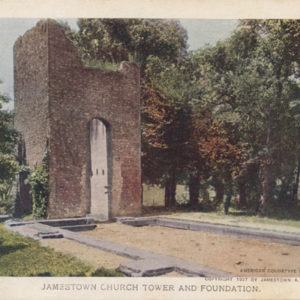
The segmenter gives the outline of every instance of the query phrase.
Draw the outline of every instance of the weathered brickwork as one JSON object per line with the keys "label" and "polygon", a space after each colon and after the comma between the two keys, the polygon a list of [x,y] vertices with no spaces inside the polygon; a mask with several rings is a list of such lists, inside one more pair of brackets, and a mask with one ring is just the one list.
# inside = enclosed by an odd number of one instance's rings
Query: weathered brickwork
{"label": "weathered brickwork", "polygon": [[84,68],[73,45],[65,36],[61,27],[54,20],[41,21],[16,42],[14,49],[15,61],[15,125],[17,130],[21,132],[25,142],[27,164],[33,167],[41,162],[47,142],[50,155],[49,187],[50,191],[48,214],[48,218],[54,218],[84,216],[90,212],[90,176],[89,123],[94,117],[104,121],[109,125],[111,140],[110,150],[111,164],[111,171],[110,217],[139,214],[141,209],[141,184],[140,147],[140,101],[139,68],[133,63],[122,62],[119,71],[106,73],[97,70]]}

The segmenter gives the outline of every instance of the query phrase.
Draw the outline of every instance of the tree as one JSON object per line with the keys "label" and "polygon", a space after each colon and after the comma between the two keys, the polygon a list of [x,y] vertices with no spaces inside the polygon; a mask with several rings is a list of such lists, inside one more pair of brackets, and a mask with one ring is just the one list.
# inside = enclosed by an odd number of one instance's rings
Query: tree
{"label": "tree", "polygon": [[[188,159],[187,145],[190,133],[190,128],[189,109],[186,92],[190,90],[186,86],[189,82],[186,77],[186,73],[178,65],[167,63],[156,57],[150,57],[147,61],[147,67],[145,71],[145,76],[147,83],[144,87],[143,101],[143,117],[142,134],[144,139],[142,160],[143,166],[143,173],[148,175],[148,182],[153,183],[158,179],[153,177],[160,169],[160,184],[165,187],[165,202],[166,206],[174,206],[176,203],[176,186],[186,170]],[[153,168],[153,165],[158,166],[158,168]]]}
{"label": "tree", "polygon": [[[248,20],[240,22],[240,28],[229,39],[219,43],[214,47],[209,47],[194,54],[194,58],[198,63],[197,75],[202,88],[201,99],[213,110],[215,118],[230,121],[236,134],[234,143],[243,149],[240,171],[235,177],[239,186],[240,198],[245,203],[245,194],[246,180],[249,181],[251,172],[255,172],[262,182],[261,190],[262,194],[259,212],[262,215],[266,214],[267,206],[275,202],[275,197],[288,197],[287,187],[291,171],[295,166],[295,157],[299,143],[297,137],[299,133],[295,121],[295,117],[291,110],[291,105],[299,98],[299,89],[293,77],[297,77],[298,67],[297,69],[299,45],[298,36],[299,23],[294,21],[274,20]],[[279,192],[275,196],[277,179],[282,181]],[[258,171],[254,166],[259,165]]]}
{"label": "tree", "polygon": [[0,213],[6,213],[11,212],[12,206],[12,194],[13,184],[18,166],[14,154],[14,147],[17,137],[17,135],[13,127],[13,115],[10,111],[3,110],[3,104],[9,102],[8,98],[3,95],[0,95]]}
{"label": "tree", "polygon": [[[194,138],[194,145],[198,145],[198,150],[194,152],[194,160],[199,162],[192,165],[196,166],[194,173],[196,177],[209,178],[216,191],[215,204],[217,206],[223,202],[224,194],[226,195],[224,206],[226,212],[228,212],[229,203],[233,195],[233,180],[246,156],[245,150],[240,142],[238,125],[241,121],[240,116],[233,110],[237,107],[233,84],[234,73],[237,66],[238,58],[233,55],[231,50],[229,41],[223,41],[212,47],[206,47],[191,54],[191,59],[194,66],[194,75],[199,86],[198,95],[194,96],[196,98],[193,102]],[[194,197],[190,196],[194,203],[198,203],[197,194]],[[199,185],[199,180],[195,179],[191,181]],[[191,190],[199,190],[195,185]]]}
{"label": "tree", "polygon": [[[255,21],[243,22],[242,25],[249,24],[251,32],[255,31],[257,35],[257,46],[252,52],[250,59],[245,59],[239,67],[239,74],[234,83],[236,97],[240,99],[239,108],[239,113],[243,118],[250,121],[242,123],[247,136],[254,135],[253,143],[252,156],[256,156],[260,160],[262,179],[262,194],[259,212],[260,215],[265,215],[267,211],[274,202],[276,187],[276,178],[282,181],[281,188],[284,189],[284,179],[288,179],[286,167],[291,161],[295,161],[295,157],[298,141],[294,118],[291,112],[291,103],[299,97],[299,90],[296,82],[291,76],[296,75],[294,64],[297,60],[299,45],[291,42],[293,34],[291,32],[294,27],[297,23],[278,20],[268,20],[266,21]],[[280,198],[287,195],[287,190],[281,194]]]}
{"label": "tree", "polygon": [[156,19],[79,19],[78,25],[79,29],[78,35],[67,30],[68,34],[79,49],[82,58],[86,61],[92,61],[99,60],[104,62],[119,63],[124,60],[129,61],[134,61],[140,65],[142,76],[145,69],[147,58],[152,55],[160,58],[166,61],[174,62],[179,58],[186,53],[186,47],[187,35],[185,31],[178,21],[174,20]]}
{"label": "tree", "polygon": [[216,188],[216,206],[222,203],[224,192],[226,192],[225,212],[227,213],[233,192],[232,181],[233,176],[237,171],[242,159],[242,150],[236,140],[232,124],[227,121],[219,119],[200,101],[194,100],[194,106],[192,117],[193,121],[192,132],[190,142],[191,146],[189,154],[191,154],[190,161],[191,170],[189,186],[190,192],[190,204],[194,206],[198,205],[200,181],[212,177],[215,179],[213,181]]}

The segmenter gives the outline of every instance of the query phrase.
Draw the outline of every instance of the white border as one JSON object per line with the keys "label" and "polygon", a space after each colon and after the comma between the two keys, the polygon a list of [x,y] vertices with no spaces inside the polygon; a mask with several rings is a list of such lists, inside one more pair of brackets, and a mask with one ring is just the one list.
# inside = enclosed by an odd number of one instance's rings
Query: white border
{"label": "white border", "polygon": [[[206,18],[215,19],[222,18],[226,19],[249,18],[300,18],[300,0],[294,0],[46,0],[0,0],[0,17],[13,18],[44,18],[48,17],[57,18],[92,17],[136,17],[159,18]],[[257,283],[262,291],[258,293],[218,293],[192,292],[180,293],[179,291],[162,293],[152,292],[147,293],[142,290],[134,293],[96,291],[83,293],[79,291],[73,292],[64,290],[60,291],[42,291],[44,283],[94,283],[98,285],[104,283],[120,283],[125,282],[143,284],[169,284],[177,287],[181,284],[193,285],[212,284],[203,278],[126,278],[122,279],[116,278],[26,278],[0,277],[0,299],[20,299],[123,299],[254,299],[299,299],[300,279],[294,279],[290,282],[262,282],[257,277]],[[215,281],[214,284],[237,284],[237,278],[235,281],[230,283]],[[247,284],[253,284],[249,278]]]}
{"label": "white border", "polygon": [[299,0],[0,0],[0,17],[26,17],[30,18],[41,17],[64,18],[81,17],[121,17],[174,18],[227,18],[231,19],[236,18],[299,18],[300,14],[300,5]]}

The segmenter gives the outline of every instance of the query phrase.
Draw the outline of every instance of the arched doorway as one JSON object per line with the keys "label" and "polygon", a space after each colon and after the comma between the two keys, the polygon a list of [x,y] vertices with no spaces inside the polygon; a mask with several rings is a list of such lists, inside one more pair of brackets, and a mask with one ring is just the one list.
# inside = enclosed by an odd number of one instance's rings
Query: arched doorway
{"label": "arched doorway", "polygon": [[110,141],[110,127],[106,122],[95,118],[90,121],[89,131],[90,135],[90,214],[101,220],[108,220],[110,216],[111,182],[111,161],[110,154],[111,156]]}

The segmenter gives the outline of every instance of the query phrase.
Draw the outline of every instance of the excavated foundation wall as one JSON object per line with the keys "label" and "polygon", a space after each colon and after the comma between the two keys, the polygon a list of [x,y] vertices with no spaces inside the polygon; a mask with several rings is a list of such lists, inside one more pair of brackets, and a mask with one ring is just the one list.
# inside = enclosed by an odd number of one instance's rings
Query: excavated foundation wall
{"label": "excavated foundation wall", "polygon": [[49,186],[50,192],[48,212],[48,218],[80,217],[89,214],[91,205],[90,196],[90,179],[91,175],[90,150],[90,122],[96,118],[106,124],[109,131],[109,185],[108,189],[109,207],[109,217],[140,214],[141,208],[140,121],[140,93],[139,70],[135,63],[123,62],[117,72],[104,73],[99,70],[84,68],[78,56],[77,50],[65,36],[63,30],[59,24],[52,20],[41,21],[16,41],[14,48],[15,84],[15,127],[22,135],[26,151],[26,162],[32,169],[41,163],[47,144],[50,156],[49,175]]}

